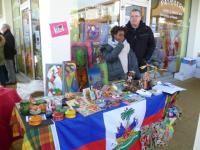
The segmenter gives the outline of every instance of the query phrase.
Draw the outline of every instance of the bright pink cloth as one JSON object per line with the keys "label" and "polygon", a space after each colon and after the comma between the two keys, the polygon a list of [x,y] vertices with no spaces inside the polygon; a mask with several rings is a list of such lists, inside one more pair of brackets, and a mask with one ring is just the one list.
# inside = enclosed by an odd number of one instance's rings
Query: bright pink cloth
{"label": "bright pink cloth", "polygon": [[12,141],[12,130],[10,126],[10,121],[13,109],[15,105],[15,103],[20,102],[21,99],[17,93],[15,89],[11,88],[4,88],[0,87],[0,150],[5,150],[9,149],[10,146]]}

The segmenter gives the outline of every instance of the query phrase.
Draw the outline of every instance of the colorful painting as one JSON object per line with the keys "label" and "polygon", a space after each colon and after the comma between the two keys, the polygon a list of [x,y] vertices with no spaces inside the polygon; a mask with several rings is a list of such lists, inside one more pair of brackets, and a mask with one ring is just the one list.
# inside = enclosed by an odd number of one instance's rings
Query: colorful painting
{"label": "colorful painting", "polygon": [[101,45],[109,43],[108,42],[109,33],[110,29],[109,24],[103,23],[102,25],[101,23],[100,32],[100,43]]}
{"label": "colorful painting", "polygon": [[95,67],[94,68],[90,68],[88,69],[88,73],[89,85],[96,89],[101,89],[103,85],[101,71],[99,68]]}
{"label": "colorful painting", "polygon": [[98,23],[87,22],[85,25],[85,37],[86,35],[85,39],[86,41],[90,41],[99,42],[100,40],[100,24]]}
{"label": "colorful painting", "polygon": [[92,42],[92,63],[94,64],[98,64],[106,62],[105,61],[103,57],[103,55],[101,51],[101,46],[98,44],[94,44],[96,43]]}
{"label": "colorful painting", "polygon": [[73,44],[72,42],[71,51],[71,60],[75,62],[76,64],[77,78],[80,90],[84,89],[84,88],[88,87],[88,79],[87,70],[89,65],[87,65],[91,62],[90,58],[88,62],[88,57],[89,59],[88,51],[89,47],[88,46],[86,43],[78,42],[74,42]]}
{"label": "colorful painting", "polygon": [[51,34],[53,38],[56,37],[65,35],[69,34],[67,23],[68,22],[60,22],[56,23],[51,23],[50,26]]}
{"label": "colorful painting", "polygon": [[63,77],[64,81],[63,83],[64,85],[64,91],[67,92],[77,92],[79,91],[79,87],[76,73],[76,65],[75,63],[70,61],[65,61],[67,62],[63,62],[63,75],[64,79]]}
{"label": "colorful painting", "polygon": [[63,86],[62,82],[63,80],[63,76],[62,71],[63,73],[62,66],[61,64],[46,64],[46,89],[45,94],[48,96],[52,96],[57,95],[55,96],[62,95],[63,90]]}
{"label": "colorful painting", "polygon": [[99,69],[100,67],[101,73],[102,81],[104,85],[105,85],[109,84],[108,77],[108,71],[107,64],[105,62],[103,63],[98,64],[96,65]]}
{"label": "colorful painting", "polygon": [[91,67],[93,66],[92,61],[92,46],[91,42],[72,42],[71,49],[71,58],[77,65],[77,67],[88,66],[86,67]]}

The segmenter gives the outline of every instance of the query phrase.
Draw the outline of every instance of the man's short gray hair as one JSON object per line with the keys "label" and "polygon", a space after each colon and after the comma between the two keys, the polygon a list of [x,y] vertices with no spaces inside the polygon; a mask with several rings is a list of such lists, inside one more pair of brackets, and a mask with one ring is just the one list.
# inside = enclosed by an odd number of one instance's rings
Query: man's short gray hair
{"label": "man's short gray hair", "polygon": [[3,24],[2,27],[4,29],[10,30],[10,25],[6,24]]}
{"label": "man's short gray hair", "polygon": [[140,16],[141,15],[141,11],[138,9],[132,9],[131,13],[134,12],[139,12]]}

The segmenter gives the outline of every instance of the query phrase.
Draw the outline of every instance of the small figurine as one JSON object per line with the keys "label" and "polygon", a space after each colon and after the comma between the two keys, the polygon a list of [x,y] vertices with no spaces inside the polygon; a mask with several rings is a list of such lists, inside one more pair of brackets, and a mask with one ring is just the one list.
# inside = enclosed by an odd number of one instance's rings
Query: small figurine
{"label": "small figurine", "polygon": [[127,81],[125,82],[129,83],[132,83],[135,77],[135,72],[133,71],[129,71],[127,74]]}
{"label": "small figurine", "polygon": [[143,85],[144,83],[144,89],[147,90],[151,88],[151,81],[149,72],[145,72],[143,79],[144,80]]}
{"label": "small figurine", "polygon": [[139,81],[138,80],[134,80],[135,76],[135,72],[133,71],[131,71],[127,73],[127,79],[124,86],[125,86],[125,89],[123,90],[128,91],[135,92],[140,88]]}

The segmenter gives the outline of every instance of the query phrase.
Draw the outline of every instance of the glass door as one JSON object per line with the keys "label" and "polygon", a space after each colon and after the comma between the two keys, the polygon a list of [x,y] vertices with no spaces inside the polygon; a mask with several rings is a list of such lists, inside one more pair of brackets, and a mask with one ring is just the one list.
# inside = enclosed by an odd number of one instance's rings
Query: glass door
{"label": "glass door", "polygon": [[23,38],[23,42],[24,48],[22,53],[23,53],[25,64],[25,74],[29,76],[31,78],[35,78],[34,62],[32,40],[32,29],[31,20],[30,7],[29,3],[24,3],[21,7],[22,24]]}
{"label": "glass door", "polygon": [[120,25],[125,25],[129,21],[131,12],[133,9],[137,9],[141,11],[142,15],[142,20],[148,25],[149,25],[150,19],[150,12],[151,4],[151,0],[121,0],[120,21]]}

